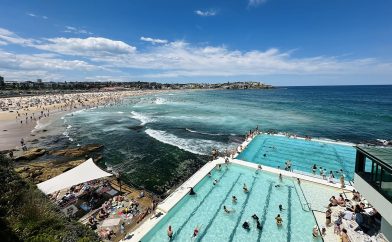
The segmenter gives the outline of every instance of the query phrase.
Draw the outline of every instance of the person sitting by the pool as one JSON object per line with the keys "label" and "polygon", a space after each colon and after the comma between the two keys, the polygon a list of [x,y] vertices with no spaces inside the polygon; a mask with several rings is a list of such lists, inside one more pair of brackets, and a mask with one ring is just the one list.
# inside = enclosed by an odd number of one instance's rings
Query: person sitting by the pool
{"label": "person sitting by the pool", "polygon": [[264,229],[263,228],[259,220],[256,220],[256,228],[260,230]]}
{"label": "person sitting by the pool", "polygon": [[350,242],[350,240],[347,234],[347,230],[344,228],[343,227],[341,234],[341,238],[339,239],[343,242]]}
{"label": "person sitting by the pool", "polygon": [[319,233],[317,225],[316,224],[313,228],[312,233],[313,237],[318,237],[319,235]]}
{"label": "person sitting by the pool", "polygon": [[280,226],[282,225],[283,220],[280,215],[279,213],[275,218],[276,222],[277,225]]}
{"label": "person sitting by the pool", "polygon": [[225,161],[226,164],[230,162],[228,156],[227,158],[226,156]]}
{"label": "person sitting by the pool", "polygon": [[170,240],[172,239],[173,235],[173,231],[171,225],[169,225],[167,232],[167,234]]}
{"label": "person sitting by the pool", "polygon": [[330,202],[329,207],[333,206],[337,206],[338,205],[338,201],[336,200],[335,196],[332,196],[329,200]]}
{"label": "person sitting by the pool", "polygon": [[353,195],[352,200],[359,202],[360,200],[360,193],[355,190],[353,190]]}
{"label": "person sitting by the pool", "polygon": [[228,214],[232,212],[234,210],[228,209],[224,204],[223,208],[225,213],[229,213]]}
{"label": "person sitting by the pool", "polygon": [[316,164],[315,163],[312,167],[312,171],[315,176],[317,169],[317,168]]}
{"label": "person sitting by the pool", "polygon": [[213,185],[217,185],[218,181],[219,182],[216,178],[213,182]]}
{"label": "person sitting by the pool", "polygon": [[211,177],[212,176],[210,171],[209,173],[208,171],[208,177]]}
{"label": "person sitting by the pool", "polygon": [[249,191],[245,183],[244,183],[243,187],[243,191],[246,193],[250,192]]}
{"label": "person sitting by the pool", "polygon": [[232,196],[232,203],[235,203],[233,204],[237,203],[237,197],[236,196]]}
{"label": "person sitting by the pool", "polygon": [[360,202],[359,206],[361,210],[361,212],[363,212],[365,208],[365,204],[362,202]]}
{"label": "person sitting by the pool", "polygon": [[339,196],[337,200],[339,206],[345,207],[346,206],[346,202],[342,194],[339,194]]}
{"label": "person sitting by the pool", "polygon": [[218,165],[218,170],[221,170],[221,164]]}
{"label": "person sitting by the pool", "polygon": [[257,215],[255,214],[253,214],[252,217],[253,219],[258,220],[259,219]]}
{"label": "person sitting by the pool", "polygon": [[282,204],[279,204],[279,209],[280,211],[284,210]]}
{"label": "person sitting by the pool", "polygon": [[193,188],[194,187],[190,187],[189,195],[196,195],[196,193]]}
{"label": "person sitting by the pool", "polygon": [[329,178],[329,182],[332,183],[333,183],[333,180],[335,177],[332,170],[331,172],[330,170]]}
{"label": "person sitting by the pool", "polygon": [[297,182],[300,186],[300,182],[301,183],[299,178],[297,178]]}
{"label": "person sitting by the pool", "polygon": [[249,231],[250,229],[249,222],[245,221],[242,226],[243,228]]}

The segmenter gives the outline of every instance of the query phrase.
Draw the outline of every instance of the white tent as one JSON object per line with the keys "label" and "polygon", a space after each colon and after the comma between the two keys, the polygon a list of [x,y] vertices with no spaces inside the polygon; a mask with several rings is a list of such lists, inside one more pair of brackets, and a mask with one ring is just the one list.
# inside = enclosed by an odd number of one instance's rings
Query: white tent
{"label": "white tent", "polygon": [[78,166],[68,171],[50,179],[44,182],[37,184],[39,189],[46,194],[50,194],[63,189],[72,187],[74,185],[97,179],[104,177],[112,176],[113,175],[102,170],[95,164],[91,158],[86,161]]}

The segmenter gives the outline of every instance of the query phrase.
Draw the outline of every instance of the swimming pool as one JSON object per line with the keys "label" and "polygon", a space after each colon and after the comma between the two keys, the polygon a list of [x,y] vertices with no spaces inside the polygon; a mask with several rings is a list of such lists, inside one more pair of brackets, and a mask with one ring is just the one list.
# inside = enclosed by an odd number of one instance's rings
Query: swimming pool
{"label": "swimming pool", "polygon": [[350,146],[331,143],[327,143],[315,141],[308,141],[301,139],[295,139],[281,136],[261,134],[255,137],[245,149],[239,155],[237,159],[259,164],[275,167],[279,167],[284,170],[286,160],[291,160],[293,165],[294,170],[310,173],[312,172],[311,168],[314,164],[318,165],[317,174],[319,174],[319,166],[328,171],[327,175],[331,171],[339,171],[342,169],[346,176],[346,180],[352,180],[353,178],[355,163],[355,156],[356,152],[354,147]]}
{"label": "swimming pool", "polygon": [[[276,242],[285,241],[322,241],[312,238],[312,228],[316,223],[312,214],[307,208],[303,206],[304,199],[298,185],[288,178],[279,181],[278,176],[267,172],[256,174],[254,169],[231,164],[228,168],[224,167],[220,170],[214,169],[211,177],[205,177],[195,187],[196,196],[187,195],[166,214],[164,218],[143,237],[142,242],[153,241],[169,241],[167,234],[167,229],[170,225],[174,232],[173,241],[271,241],[272,237]],[[252,217],[253,213],[258,216],[263,227],[262,231],[256,228],[256,223]],[[283,220],[283,226],[278,227],[275,222],[276,215],[280,213]],[[196,226],[200,226],[200,232],[196,238],[192,238],[193,231]],[[241,225],[247,220],[250,224],[250,230],[246,231]],[[228,214],[223,211],[223,205],[234,211]],[[244,193],[242,188],[244,183],[248,186],[249,193]],[[231,201],[234,194],[238,200],[236,204]],[[279,211],[279,203],[283,205],[284,211]],[[218,179],[219,183],[214,186],[213,179]]]}

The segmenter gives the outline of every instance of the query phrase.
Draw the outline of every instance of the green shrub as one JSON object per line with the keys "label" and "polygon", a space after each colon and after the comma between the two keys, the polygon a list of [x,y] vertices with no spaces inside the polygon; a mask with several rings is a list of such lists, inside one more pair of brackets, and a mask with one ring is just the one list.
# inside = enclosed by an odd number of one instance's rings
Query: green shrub
{"label": "green shrub", "polygon": [[85,226],[75,221],[68,218],[33,184],[24,180],[15,173],[11,161],[2,155],[0,155],[0,192],[0,235],[1,241],[11,241],[16,242],[20,241],[37,242],[59,241],[60,242],[82,242],[99,241],[96,234]]}

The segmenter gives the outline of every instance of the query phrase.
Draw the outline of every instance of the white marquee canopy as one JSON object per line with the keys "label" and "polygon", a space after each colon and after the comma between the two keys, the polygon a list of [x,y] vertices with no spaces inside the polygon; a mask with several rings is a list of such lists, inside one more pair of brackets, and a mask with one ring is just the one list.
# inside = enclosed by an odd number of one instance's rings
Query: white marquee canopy
{"label": "white marquee canopy", "polygon": [[39,189],[46,194],[50,194],[57,191],[67,188],[69,188],[75,185],[104,177],[112,176],[113,175],[100,169],[93,161],[91,158],[86,161],[78,166],[68,171],[50,179],[44,182],[37,184]]}

